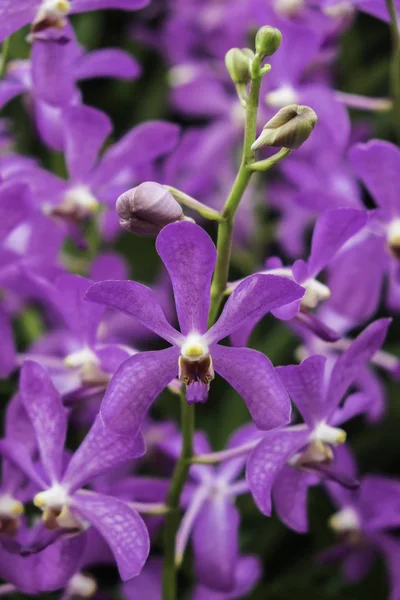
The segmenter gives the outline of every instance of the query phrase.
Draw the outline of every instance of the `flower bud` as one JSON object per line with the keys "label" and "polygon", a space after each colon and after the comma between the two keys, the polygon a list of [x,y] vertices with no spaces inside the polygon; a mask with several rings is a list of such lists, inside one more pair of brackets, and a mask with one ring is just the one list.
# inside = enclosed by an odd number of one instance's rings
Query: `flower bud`
{"label": "flower bud", "polygon": [[273,55],[278,49],[281,43],[282,37],[281,32],[277,29],[273,27],[269,26],[262,26],[258,31],[256,35],[255,41],[255,45],[256,51],[262,58]]}
{"label": "flower bud", "polygon": [[116,205],[116,209],[120,219],[120,225],[129,232],[138,234],[147,235],[157,234],[163,227],[171,223],[184,219],[182,208],[172,195],[166,188],[159,184],[154,182],[145,182],[134,188],[127,191],[118,198]]}
{"label": "flower bud", "polygon": [[283,108],[265,125],[261,134],[251,147],[253,151],[266,146],[279,147],[293,149],[299,148],[308,138],[313,130],[317,122],[317,115],[310,107],[293,104]]}
{"label": "flower bud", "polygon": [[225,64],[228,72],[232,80],[235,84],[248,84],[251,78],[251,69],[252,59],[254,58],[254,54],[251,50],[246,48],[242,49],[236,48],[232,48],[227,53],[225,57]]}

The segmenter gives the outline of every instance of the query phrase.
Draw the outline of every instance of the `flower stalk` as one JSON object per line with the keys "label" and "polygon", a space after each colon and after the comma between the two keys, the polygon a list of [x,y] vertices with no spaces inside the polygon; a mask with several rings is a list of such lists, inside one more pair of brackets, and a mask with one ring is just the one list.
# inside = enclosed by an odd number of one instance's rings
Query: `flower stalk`
{"label": "flower stalk", "polygon": [[165,188],[167,188],[178,203],[187,207],[195,211],[207,220],[211,220],[219,222],[223,222],[224,219],[219,212],[205,205],[189,195],[178,189],[168,185],[164,185]]}
{"label": "flower stalk", "polygon": [[4,75],[6,71],[8,56],[9,55],[10,43],[11,38],[9,35],[4,41],[2,45],[1,51],[0,66],[0,80]]}
{"label": "flower stalk", "polygon": [[[255,152],[252,147],[256,139],[257,118],[262,77],[270,70],[270,65],[261,65],[265,53],[258,51],[249,62],[249,71],[250,79],[248,95],[244,103],[246,112],[244,139],[241,162],[237,175],[221,212],[214,211],[177,189],[166,186],[177,201],[195,210],[205,218],[218,221],[217,256],[210,295],[209,327],[215,323],[226,288],[231,258],[233,230],[236,212],[253,173],[258,170],[265,171],[290,153],[289,149],[284,148],[274,156],[265,161],[255,162]],[[163,600],[177,600],[177,573],[182,557],[176,558],[176,538],[179,526],[180,512],[180,498],[193,458],[194,412],[194,404],[188,404],[184,394],[181,394],[181,419],[182,447],[180,456],[176,464],[166,504],[169,509],[165,519],[164,540]],[[260,165],[254,169],[253,165]]]}
{"label": "flower stalk", "polygon": [[163,600],[176,600],[177,596],[177,570],[175,560],[175,542],[180,520],[180,499],[190,467],[191,458],[193,454],[193,445],[195,405],[187,403],[185,395],[182,391],[181,398],[181,419],[182,447],[180,456],[176,464],[166,502],[169,511],[166,515],[164,533],[164,555],[163,578]]}
{"label": "flower stalk", "polygon": [[211,304],[209,316],[209,324],[214,323],[221,304],[228,279],[229,268],[232,246],[232,240],[234,220],[237,209],[251,178],[252,172],[248,167],[254,160],[254,153],[251,148],[256,138],[257,114],[262,76],[260,56],[256,54],[252,63],[250,89],[246,109],[245,134],[240,167],[221,214],[225,221],[219,224],[217,243],[217,260],[211,290]]}

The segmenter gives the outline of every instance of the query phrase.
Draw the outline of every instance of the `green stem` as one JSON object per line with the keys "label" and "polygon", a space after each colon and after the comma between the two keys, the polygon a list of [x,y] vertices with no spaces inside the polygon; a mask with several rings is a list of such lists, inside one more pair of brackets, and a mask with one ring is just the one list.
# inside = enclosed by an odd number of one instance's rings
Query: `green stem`
{"label": "green stem", "polygon": [[181,204],[197,212],[206,219],[221,222],[223,221],[223,218],[219,212],[207,206],[185,193],[169,185],[163,186],[168,189],[176,200]]}
{"label": "green stem", "polygon": [[292,150],[287,148],[282,148],[279,152],[272,156],[264,160],[252,163],[249,167],[251,171],[261,171],[263,172],[268,170],[278,162],[289,156]]}
{"label": "green stem", "polygon": [[393,100],[393,114],[397,137],[400,143],[400,38],[398,18],[395,2],[394,0],[385,0],[390,17],[391,22],[390,23],[392,42],[392,52],[390,70],[390,76],[391,92]]}
{"label": "green stem", "polygon": [[11,37],[8,37],[3,41],[1,49],[0,70],[0,78],[3,78],[4,75],[6,70],[7,63],[10,45],[10,43]]}
{"label": "green stem", "polygon": [[181,394],[181,418],[182,446],[181,453],[174,470],[170,487],[166,503],[169,511],[166,515],[164,533],[164,554],[163,577],[163,600],[177,600],[177,570],[175,562],[175,542],[180,520],[180,498],[188,473],[193,453],[193,442],[195,409],[195,405],[187,403],[184,393]]}
{"label": "green stem", "polygon": [[254,161],[254,154],[251,147],[256,138],[257,115],[261,82],[262,77],[259,58],[257,55],[253,62],[252,77],[247,105],[244,140],[241,163],[239,170],[221,214],[225,220],[219,224],[217,243],[217,260],[211,288],[211,304],[209,316],[209,324],[212,325],[216,320],[228,279],[229,268],[232,248],[232,240],[234,221],[237,209],[250,180],[252,175],[249,165]]}

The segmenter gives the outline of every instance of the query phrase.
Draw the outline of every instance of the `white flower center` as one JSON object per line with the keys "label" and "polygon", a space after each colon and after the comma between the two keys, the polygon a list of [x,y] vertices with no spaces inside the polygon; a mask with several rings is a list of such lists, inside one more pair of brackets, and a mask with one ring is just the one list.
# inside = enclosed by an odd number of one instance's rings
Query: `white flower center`
{"label": "white flower center", "polygon": [[68,583],[67,587],[67,591],[68,597],[91,598],[95,594],[97,590],[97,586],[96,582],[93,578],[88,576],[81,573],[77,573],[72,577]]}
{"label": "white flower center", "polygon": [[285,84],[279,88],[270,92],[266,96],[266,101],[269,106],[278,108],[282,108],[288,105],[297,103],[298,99],[297,94],[294,88],[289,84]]}
{"label": "white flower center", "polygon": [[19,516],[24,513],[24,508],[23,504],[19,501],[15,500],[12,496],[8,494],[3,494],[5,495],[0,495],[0,517],[7,517],[14,518]]}
{"label": "white flower center", "polygon": [[173,87],[178,87],[189,83],[195,79],[197,73],[195,68],[191,65],[186,64],[182,64],[173,67],[169,70],[168,77],[169,84]]}
{"label": "white flower center", "polygon": [[80,368],[90,363],[97,364],[98,360],[96,356],[89,347],[85,347],[81,349],[70,354],[66,356],[64,360],[64,364],[69,368]]}
{"label": "white flower center", "polygon": [[330,527],[337,533],[342,533],[348,531],[356,531],[360,529],[360,520],[359,516],[355,510],[351,507],[346,507],[330,517],[329,522]]}
{"label": "white flower center", "polygon": [[274,5],[275,10],[278,14],[286,16],[293,16],[299,13],[304,7],[304,0],[275,0]]}
{"label": "white flower center", "polygon": [[311,435],[310,441],[317,441],[328,444],[335,445],[343,444],[346,440],[346,432],[339,428],[331,426],[323,422],[321,422],[316,426]]}
{"label": "white flower center", "polygon": [[54,486],[46,490],[39,493],[35,496],[33,501],[34,505],[43,510],[47,508],[54,509],[60,509],[67,504],[68,499],[68,495],[65,489],[59,484],[55,484]]}
{"label": "white flower center", "polygon": [[181,356],[191,362],[199,361],[204,358],[209,354],[209,350],[207,345],[200,334],[194,333],[190,333],[187,337],[181,348]]}
{"label": "white flower center", "polygon": [[400,247],[400,219],[398,218],[391,221],[387,229],[387,240],[389,247]]}
{"label": "white flower center", "polygon": [[98,209],[99,203],[93,195],[88,187],[83,185],[79,185],[67,191],[65,197],[66,203],[77,207],[82,209],[88,213],[93,213]]}
{"label": "white flower center", "polygon": [[67,0],[43,0],[43,1],[39,8],[38,13],[39,18],[51,17],[56,19],[61,18],[65,16],[69,13],[70,9],[70,2]]}
{"label": "white flower center", "polygon": [[322,6],[321,9],[324,14],[332,18],[336,18],[347,17],[351,15],[355,12],[355,8],[351,3],[346,0],[342,1],[332,5]]}
{"label": "white flower center", "polygon": [[330,297],[331,293],[329,288],[324,284],[313,278],[307,280],[301,284],[306,290],[306,292],[301,302],[302,306],[306,308],[313,309],[317,307],[319,303],[326,300]]}
{"label": "white flower center", "polygon": [[33,500],[34,505],[43,511],[43,519],[48,529],[54,529],[59,527],[69,529],[77,529],[84,530],[89,525],[78,519],[71,513],[69,505],[69,498],[67,490],[57,483],[52,486],[52,487],[37,494]]}

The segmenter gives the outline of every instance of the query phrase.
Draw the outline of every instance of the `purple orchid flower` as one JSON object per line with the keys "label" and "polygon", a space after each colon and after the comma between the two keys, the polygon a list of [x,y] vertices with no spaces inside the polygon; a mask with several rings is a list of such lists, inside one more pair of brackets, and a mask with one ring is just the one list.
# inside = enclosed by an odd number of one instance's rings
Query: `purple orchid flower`
{"label": "purple orchid flower", "polygon": [[[360,487],[356,490],[346,490],[334,483],[327,484],[328,491],[338,511],[329,519],[329,524],[338,539],[338,543],[319,557],[321,562],[341,561],[344,578],[352,584],[366,577],[375,558],[381,553],[384,557],[390,580],[390,600],[397,600],[400,592],[400,580],[398,567],[400,556],[400,541],[391,533],[400,526],[400,481],[380,475],[366,475],[360,479]],[[335,459],[341,469],[353,477],[357,477],[357,468],[353,457],[349,451],[342,448]]]}
{"label": "purple orchid flower", "polygon": [[216,259],[216,250],[209,236],[197,225],[187,222],[167,225],[157,237],[156,248],[170,275],[181,332],[173,328],[168,322],[152,290],[141,284],[129,281],[107,281],[94,284],[86,294],[89,300],[119,309],[132,316],[171,344],[171,348],[153,352],[145,352],[132,357],[123,364],[111,381],[102,404],[101,413],[104,423],[133,432],[138,431],[151,403],[179,372],[179,379],[185,383],[188,402],[204,402],[207,398],[209,386],[215,371],[224,377],[243,397],[254,420],[263,429],[276,427],[288,421],[290,412],[287,396],[267,357],[251,349],[226,347],[216,343],[250,320],[260,317],[269,311],[300,298],[304,292],[294,282],[273,276],[252,276],[238,286],[228,300],[217,323],[207,331],[207,320],[210,302],[210,285]]}
{"label": "purple orchid flower", "polygon": [[114,77],[124,79],[133,79],[139,75],[140,69],[136,61],[124,51],[112,47],[86,53],[77,42],[73,30],[69,27],[70,39],[61,44],[51,29],[33,44],[30,60],[11,61],[8,66],[7,76],[0,82],[0,108],[4,106],[15,97],[24,94],[28,102],[28,107],[33,109],[35,119],[35,123],[42,138],[52,149],[61,150],[63,145],[63,126],[62,111],[66,106],[81,104],[81,94],[77,87],[77,82],[99,77]]}
{"label": "purple orchid flower", "polygon": [[90,480],[144,453],[143,437],[126,436],[115,434],[105,429],[100,418],[96,419],[91,429],[65,468],[64,464],[64,447],[67,425],[67,414],[62,404],[61,398],[43,367],[32,361],[26,361],[21,371],[20,391],[22,402],[34,428],[41,462],[41,470],[32,461],[23,444],[13,440],[3,439],[1,446],[2,453],[17,465],[41,490],[34,498],[34,504],[43,510],[43,525],[51,532],[63,534],[80,534],[92,524],[106,540],[114,555],[122,579],[126,580],[138,574],[146,561],[149,550],[149,542],[147,530],[138,512],[127,503],[113,497],[82,489]]}
{"label": "purple orchid flower", "polygon": [[[330,289],[315,278],[331,262],[334,257],[346,243],[365,226],[367,219],[365,212],[353,209],[344,208],[325,211],[319,218],[314,228],[311,244],[311,251],[307,261],[297,260],[292,267],[284,267],[280,259],[270,259],[267,263],[267,269],[258,272],[262,275],[275,275],[292,279],[304,288],[305,293],[302,299],[272,311],[275,317],[285,320],[294,319],[302,323],[317,335],[327,341],[336,341],[339,336],[314,315],[310,311],[318,306],[320,302],[327,300],[330,296]],[[243,328],[235,332],[232,337],[233,345],[246,345],[249,336],[256,323],[252,322]],[[230,290],[235,289],[238,282],[229,285]]]}
{"label": "purple orchid flower", "polygon": [[[368,227],[357,237],[344,253],[337,257],[332,266],[329,281],[332,291],[331,305],[334,310],[347,317],[357,324],[371,317],[376,310],[381,297],[384,280],[389,279],[387,302],[389,307],[397,312],[400,308],[400,283],[398,254],[400,250],[400,203],[396,195],[393,180],[400,167],[400,150],[394,145],[384,141],[373,140],[365,144],[357,144],[350,149],[349,157],[352,168],[363,183],[379,207],[377,211],[372,211],[369,217]],[[349,300],[349,282],[357,280],[357,287]],[[364,268],[365,263],[369,265],[368,269]]]}
{"label": "purple orchid flower", "polygon": [[84,299],[85,293],[93,282],[77,275],[63,273],[56,281],[54,285],[48,285],[48,303],[56,312],[58,319],[63,325],[42,338],[25,353],[20,356],[19,361],[33,360],[45,366],[51,375],[53,382],[66,401],[79,397],[97,394],[105,389],[112,375],[123,361],[136,352],[125,345],[102,343],[99,339],[99,330],[106,307],[90,306]]}
{"label": "purple orchid flower", "polygon": [[132,10],[137,10],[147,5],[149,0],[22,0],[17,3],[9,0],[0,0],[0,41],[1,41],[28,24],[32,24],[32,31],[38,32],[50,27],[62,28],[66,23],[66,17],[70,14],[80,13],[97,10],[111,9]]}
{"label": "purple orchid flower", "polygon": [[339,358],[329,374],[326,367],[326,358],[322,356],[312,356],[296,366],[280,367],[278,372],[296,406],[304,419],[304,423],[267,433],[251,454],[247,466],[247,477],[251,491],[258,507],[265,515],[270,515],[272,508],[271,496],[272,492],[277,512],[284,523],[298,532],[304,532],[308,530],[306,501],[308,487],[320,481],[321,477],[336,481],[348,488],[356,486],[355,480],[346,474],[335,470],[331,463],[334,457],[332,447],[345,442],[346,434],[339,426],[365,409],[365,397],[356,393],[349,396],[343,406],[338,406],[359,373],[383,343],[391,320],[382,319],[373,323],[363,331],[353,343]]}
{"label": "purple orchid flower", "polygon": [[[261,568],[259,559],[251,555],[243,555],[237,562],[235,574],[235,581],[232,589],[228,592],[220,592],[213,590],[201,585],[196,585],[190,600],[239,600],[249,594],[253,589],[260,578],[261,572]],[[162,561],[156,558],[152,558],[146,565],[140,576],[123,585],[123,596],[125,600],[136,600],[139,598],[146,598],[146,600],[162,600],[161,577]]]}
{"label": "purple orchid flower", "polygon": [[[356,379],[355,384],[360,393],[365,394],[365,417],[369,423],[376,423],[384,416],[387,406],[386,391],[380,376],[376,371],[377,367],[396,381],[400,378],[400,359],[387,350],[378,350],[372,358],[369,364],[361,371]],[[341,338],[334,342],[326,342],[313,335],[307,327],[296,325],[295,330],[297,335],[301,337],[303,343],[296,351],[296,355],[299,360],[318,354],[326,356],[328,365],[333,365],[337,358],[354,342],[348,334],[352,327],[340,316],[328,309],[322,309],[321,317],[324,323],[341,334]]]}
{"label": "purple orchid flower", "polygon": [[[134,128],[119,141],[108,149],[100,158],[99,153],[112,128],[109,118],[99,110],[81,105],[67,107],[62,113],[63,123],[63,146],[69,177],[68,182],[40,168],[29,168],[14,175],[21,182],[25,182],[29,185],[37,207],[47,215],[62,220],[74,228],[84,219],[97,212],[100,203],[114,208],[115,200],[126,188],[134,184],[138,173],[144,166],[169,152],[176,142],[180,129],[172,124],[160,121],[149,121]],[[113,219],[111,223],[103,222],[104,235],[114,235],[119,229],[118,220],[113,210]]]}

